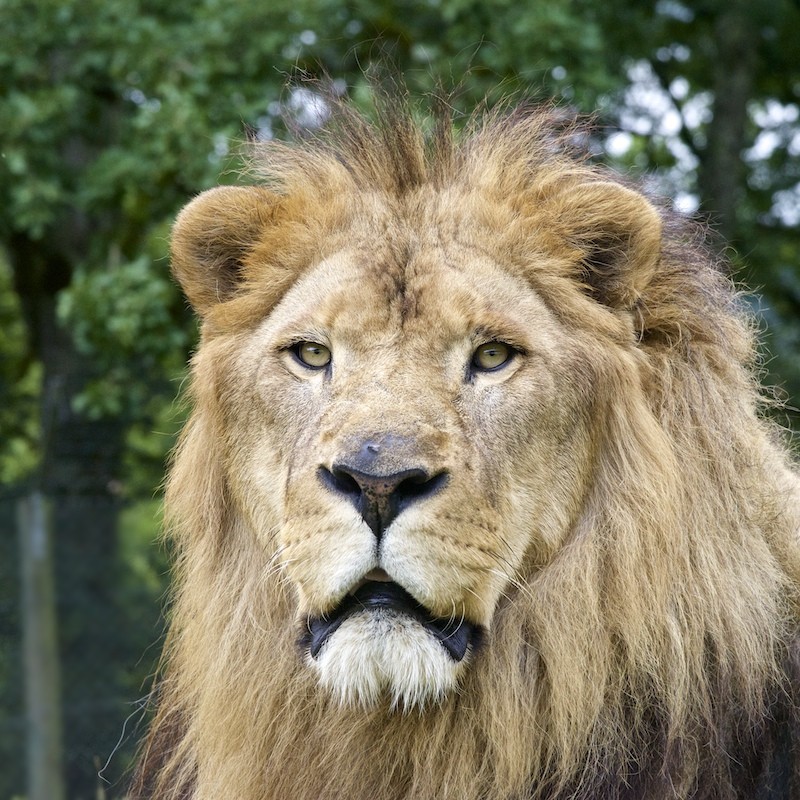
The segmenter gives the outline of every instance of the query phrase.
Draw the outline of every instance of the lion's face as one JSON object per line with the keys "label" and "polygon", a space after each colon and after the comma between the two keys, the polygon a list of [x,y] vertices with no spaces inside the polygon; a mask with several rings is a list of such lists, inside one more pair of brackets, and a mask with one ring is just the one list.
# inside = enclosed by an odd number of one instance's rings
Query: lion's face
{"label": "lion's face", "polygon": [[386,227],[387,209],[373,209],[348,231],[347,244],[311,266],[259,325],[239,337],[218,388],[226,421],[229,469],[236,500],[266,548],[275,548],[275,564],[297,590],[297,631],[309,665],[341,700],[368,705],[387,697],[403,706],[422,705],[453,689],[504,599],[551,558],[579,502],[588,462],[586,430],[591,391],[586,355],[531,287],[478,245],[479,236],[467,231],[445,239],[442,224],[426,228],[422,221],[434,211],[424,206],[394,229],[391,244],[371,234]]}

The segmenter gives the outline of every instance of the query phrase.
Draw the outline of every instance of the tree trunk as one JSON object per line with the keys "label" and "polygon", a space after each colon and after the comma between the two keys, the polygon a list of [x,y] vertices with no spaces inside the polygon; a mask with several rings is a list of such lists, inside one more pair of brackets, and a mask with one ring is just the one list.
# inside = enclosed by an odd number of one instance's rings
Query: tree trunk
{"label": "tree trunk", "polygon": [[70,793],[86,797],[95,793],[98,783],[96,761],[105,764],[120,733],[122,721],[128,713],[121,698],[119,669],[125,637],[116,590],[118,586],[117,527],[120,505],[117,489],[124,429],[123,421],[113,418],[91,419],[74,411],[73,400],[88,379],[91,367],[74,349],[69,333],[55,324],[54,308],[47,308],[42,324],[47,332],[40,345],[40,355],[44,364],[43,408],[46,434],[42,478],[45,491],[52,500],[58,592],[65,728],[71,735],[67,746],[66,773]]}
{"label": "tree trunk", "polygon": [[747,142],[747,104],[751,96],[757,64],[758,30],[753,28],[751,0],[729,0],[720,4],[714,28],[716,51],[714,86],[713,119],[709,126],[707,147],[701,162],[699,180],[702,208],[708,214],[717,229],[727,241],[735,242],[738,229],[737,210],[744,191],[745,170],[742,161],[742,154]]}
{"label": "tree trunk", "polygon": [[22,596],[23,652],[27,725],[26,739],[28,796],[30,800],[63,800],[65,793],[62,758],[62,731],[55,593],[49,506],[41,492],[35,491],[18,501],[18,524],[20,543]]}
{"label": "tree trunk", "polygon": [[70,333],[56,323],[56,294],[69,281],[69,266],[29,241],[20,241],[21,248],[11,251],[33,352],[43,365],[43,383],[40,401],[42,463],[33,483],[51,505],[62,692],[63,726],[69,737],[64,741],[64,768],[68,795],[84,797],[96,795],[98,784],[96,762],[106,764],[129,711],[121,695],[119,663],[125,655],[125,630],[118,600],[117,526],[120,504],[117,490],[126,420],[115,418],[92,419],[75,411],[72,400],[92,375],[92,363],[75,350]]}

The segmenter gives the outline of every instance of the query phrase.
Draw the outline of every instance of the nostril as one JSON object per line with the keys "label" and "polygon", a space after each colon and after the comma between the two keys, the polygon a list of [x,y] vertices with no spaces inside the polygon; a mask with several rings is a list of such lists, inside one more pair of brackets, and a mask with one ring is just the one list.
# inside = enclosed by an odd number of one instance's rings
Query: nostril
{"label": "nostril", "polygon": [[408,476],[398,484],[393,494],[393,503],[397,513],[419,500],[432,496],[445,486],[448,480],[447,473],[443,471],[432,477],[426,472],[421,470],[415,470],[413,474]]}
{"label": "nostril", "polygon": [[357,500],[361,495],[362,491],[357,481],[346,471],[335,466],[333,470],[328,470],[325,466],[318,467],[318,476],[324,485],[336,492],[347,496],[352,499]]}

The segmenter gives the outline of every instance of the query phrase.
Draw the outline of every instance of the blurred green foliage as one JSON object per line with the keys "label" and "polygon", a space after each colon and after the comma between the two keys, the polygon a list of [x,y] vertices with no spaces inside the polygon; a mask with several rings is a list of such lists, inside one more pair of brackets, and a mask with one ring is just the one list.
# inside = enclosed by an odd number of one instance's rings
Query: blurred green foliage
{"label": "blurred green foliage", "polygon": [[[286,84],[291,75],[326,75],[360,101],[368,93],[364,70],[377,59],[389,59],[403,72],[412,92],[423,95],[441,82],[460,88],[455,102],[465,109],[516,91],[598,114],[595,155],[641,175],[689,209],[699,207],[733,242],[741,256],[732,256],[769,326],[768,379],[785,386],[791,405],[800,395],[800,110],[799,6],[792,0],[751,3],[741,0],[539,0],[524,5],[507,0],[274,0],[268,3],[197,0],[3,0],[0,8],[0,477],[8,493],[46,477],[45,467],[59,460],[58,424],[97,438],[94,451],[120,452],[116,466],[74,482],[123,499],[121,521],[113,534],[115,570],[98,563],[93,578],[119,609],[114,635],[95,633],[114,675],[99,677],[123,693],[108,725],[119,730],[157,656],[147,645],[159,639],[157,603],[165,584],[163,555],[151,545],[157,530],[158,487],[183,411],[175,402],[197,331],[167,271],[168,230],[177,210],[196,193],[216,183],[235,181],[240,143],[249,136],[283,136],[283,114],[303,117],[304,97]],[[19,704],[17,586],[10,578],[0,585],[0,762],[18,766],[0,774],[0,799],[22,791]],[[99,753],[83,745],[69,774],[70,797],[89,797],[98,791],[93,756],[105,760],[116,743]],[[733,194],[716,189],[721,163],[735,164]],[[64,634],[66,673],[96,668],[80,662]],[[83,606],[65,615],[72,633],[96,611]],[[14,564],[14,540],[3,537],[0,563]],[[124,764],[133,750],[127,737],[117,760]],[[743,77],[736,92],[723,88],[733,75]],[[0,503],[0,517],[11,531],[12,514]],[[80,471],[85,459],[73,458],[68,471]],[[729,110],[715,102],[724,96],[737,103]],[[90,531],[85,534],[108,540],[108,531]]]}
{"label": "blurred green foliage", "polygon": [[160,272],[153,269],[154,261],[145,253],[132,262],[116,265],[104,270],[77,270],[69,286],[59,294],[57,310],[59,323],[70,330],[76,350],[94,365],[95,375],[72,401],[76,410],[88,416],[121,415],[136,419],[138,410],[147,408],[151,388],[140,378],[165,370],[178,375],[184,363],[175,356],[187,352],[190,336],[188,330],[176,324],[169,311],[175,300],[176,291],[165,266]]}
{"label": "blurred green foliage", "polygon": [[2,333],[0,344],[0,429],[3,433],[2,456],[0,460],[0,485],[13,483],[32,471],[37,463],[37,452],[38,432],[36,406],[41,384],[41,365],[29,357],[25,329],[21,318],[18,299],[12,289],[12,277],[7,262],[0,257],[0,329]]}

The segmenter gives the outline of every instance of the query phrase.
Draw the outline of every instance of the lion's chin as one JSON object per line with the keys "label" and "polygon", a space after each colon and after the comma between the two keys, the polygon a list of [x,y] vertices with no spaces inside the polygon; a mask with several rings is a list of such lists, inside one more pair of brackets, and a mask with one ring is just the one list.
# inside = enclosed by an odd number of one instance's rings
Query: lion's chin
{"label": "lion's chin", "polygon": [[309,618],[301,642],[322,683],[342,705],[370,708],[387,701],[393,709],[423,708],[437,702],[457,685],[459,677],[481,637],[480,627],[463,618],[439,618],[429,612],[400,585],[390,580],[381,569],[370,574],[328,614]]}
{"label": "lion's chin", "polygon": [[424,708],[440,701],[445,694],[455,689],[468,657],[455,661],[440,642],[415,619],[393,610],[378,608],[358,612],[347,617],[321,647],[316,657],[309,660],[318,673],[320,682],[342,705],[370,708],[388,700],[391,708],[407,711]]}

